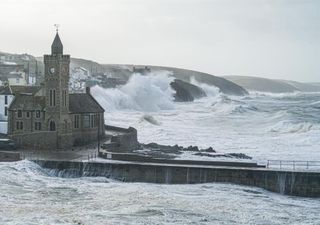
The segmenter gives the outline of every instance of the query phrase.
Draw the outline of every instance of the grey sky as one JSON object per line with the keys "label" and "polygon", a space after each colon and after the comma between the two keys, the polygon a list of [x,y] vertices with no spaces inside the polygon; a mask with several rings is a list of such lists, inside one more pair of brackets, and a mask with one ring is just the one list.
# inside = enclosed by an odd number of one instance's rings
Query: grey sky
{"label": "grey sky", "polygon": [[103,63],[149,64],[179,67],[197,70],[217,75],[245,75],[304,81],[320,81],[320,0],[315,0],[0,0],[0,51],[15,53],[28,53],[39,56],[48,53],[54,34],[53,24],[57,23],[61,24],[60,35],[65,47],[65,52],[75,57],[90,59]]}

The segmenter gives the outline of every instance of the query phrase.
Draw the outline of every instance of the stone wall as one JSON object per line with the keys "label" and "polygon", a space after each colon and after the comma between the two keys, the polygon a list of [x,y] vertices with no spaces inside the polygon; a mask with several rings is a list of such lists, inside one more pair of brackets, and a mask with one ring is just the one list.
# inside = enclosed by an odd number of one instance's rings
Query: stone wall
{"label": "stone wall", "polygon": [[19,134],[9,135],[10,138],[14,140],[18,148],[28,149],[39,150],[49,150],[58,148],[57,143],[57,132],[55,131],[43,131],[41,132],[36,132],[24,134]]}
{"label": "stone wall", "polygon": [[127,128],[129,129],[117,127],[113,126],[105,125],[105,130],[108,131],[118,132],[118,134],[111,137],[111,143],[117,143],[115,144],[119,147],[117,149],[113,148],[114,151],[123,152],[130,152],[137,149],[139,144],[138,145],[137,135],[137,131],[135,128],[131,127]]}
{"label": "stone wall", "polygon": [[0,151],[0,162],[9,162],[16,161],[20,160],[20,153],[18,152],[1,151]]}
{"label": "stone wall", "polygon": [[41,166],[45,168],[52,169],[51,174],[58,176],[69,177],[92,176],[102,176],[118,180],[129,182],[146,182],[155,183],[178,184],[193,184],[198,183],[221,182],[250,186],[260,187],[270,191],[277,192],[283,194],[307,197],[320,197],[320,172],[292,171],[286,171],[266,169],[256,168],[239,168],[225,167],[203,166],[167,165],[155,164],[127,163],[123,162],[119,163],[78,162],[56,161],[35,161]]}

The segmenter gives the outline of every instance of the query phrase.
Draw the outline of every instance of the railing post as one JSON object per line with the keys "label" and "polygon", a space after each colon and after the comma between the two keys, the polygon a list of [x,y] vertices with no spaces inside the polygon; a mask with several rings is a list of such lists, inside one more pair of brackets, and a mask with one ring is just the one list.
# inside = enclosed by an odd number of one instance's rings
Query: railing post
{"label": "railing post", "polygon": [[295,170],[295,161],[293,161],[293,170]]}
{"label": "railing post", "polygon": [[269,168],[269,160],[267,160],[267,168]]}
{"label": "railing post", "polygon": [[282,163],[281,159],[279,163],[280,165],[280,169],[282,169]]}
{"label": "railing post", "polygon": [[307,161],[307,169],[309,169],[309,161]]}

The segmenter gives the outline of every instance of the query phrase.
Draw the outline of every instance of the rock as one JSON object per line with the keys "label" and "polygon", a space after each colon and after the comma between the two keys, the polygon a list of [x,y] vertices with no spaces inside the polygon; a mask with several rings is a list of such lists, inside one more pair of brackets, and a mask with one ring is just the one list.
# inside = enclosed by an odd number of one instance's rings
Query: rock
{"label": "rock", "polygon": [[204,152],[215,153],[216,151],[211,147],[210,147],[206,149],[202,149],[199,151]]}
{"label": "rock", "polygon": [[176,92],[174,95],[175,101],[179,102],[183,102],[194,101],[194,99],[204,97],[206,97],[206,94],[203,89],[197,86],[181,80],[177,79],[175,79],[170,85]]}
{"label": "rock", "polygon": [[190,146],[186,148],[183,148],[183,151],[189,151],[198,152],[199,150],[197,146]]}
{"label": "rock", "polygon": [[242,153],[228,153],[230,154],[226,154],[234,158],[241,159],[251,159],[253,158]]}

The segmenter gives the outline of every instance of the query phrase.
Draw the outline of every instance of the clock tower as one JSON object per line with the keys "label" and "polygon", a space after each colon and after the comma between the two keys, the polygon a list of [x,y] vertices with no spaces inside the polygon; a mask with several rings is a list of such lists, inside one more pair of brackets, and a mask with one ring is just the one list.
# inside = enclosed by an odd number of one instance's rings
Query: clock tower
{"label": "clock tower", "polygon": [[[44,55],[45,75],[45,106],[46,110],[45,114],[47,127],[48,131],[57,131],[58,138],[60,134],[66,135],[67,133],[71,133],[71,121],[69,113],[69,91],[68,89],[69,77],[70,55],[63,55],[63,45],[60,38],[57,29],[56,35],[53,42],[51,46],[51,55]],[[60,142],[64,142],[61,139]]]}

